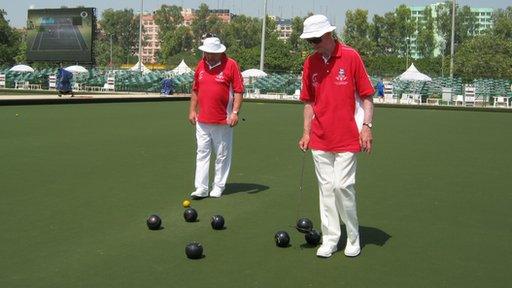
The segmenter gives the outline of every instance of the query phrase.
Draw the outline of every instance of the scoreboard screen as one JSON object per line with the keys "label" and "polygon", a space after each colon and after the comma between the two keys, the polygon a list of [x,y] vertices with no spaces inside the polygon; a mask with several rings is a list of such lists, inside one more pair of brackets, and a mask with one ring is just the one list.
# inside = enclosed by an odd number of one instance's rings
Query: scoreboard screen
{"label": "scoreboard screen", "polygon": [[87,64],[93,62],[92,50],[95,25],[95,8],[63,8],[59,9],[34,9],[28,10],[27,25],[27,61],[53,61],[74,62]]}

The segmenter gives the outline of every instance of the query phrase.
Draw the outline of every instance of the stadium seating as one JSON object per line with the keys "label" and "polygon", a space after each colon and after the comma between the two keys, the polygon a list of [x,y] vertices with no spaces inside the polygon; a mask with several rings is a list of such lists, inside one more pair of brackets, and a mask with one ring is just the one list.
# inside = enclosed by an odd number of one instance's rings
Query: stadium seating
{"label": "stadium seating", "polygon": [[259,89],[261,94],[273,93],[277,93],[289,95],[294,95],[296,90],[300,90],[301,86],[301,82],[300,78],[296,75],[292,74],[270,74],[265,77],[258,78],[251,87],[253,89]]}
{"label": "stadium seating", "polygon": [[[392,99],[386,99],[394,103],[415,104],[426,103],[436,99],[435,103],[439,103],[443,94],[443,88],[450,88],[452,92],[452,101],[444,101],[445,104],[484,105],[508,106],[512,97],[511,84],[510,80],[500,79],[476,79],[469,84],[474,88],[474,101],[466,101],[472,100],[471,96],[466,100],[464,96],[464,86],[460,78],[436,77],[429,82],[403,81],[396,79],[388,83],[388,93]],[[123,70],[110,71],[102,68],[94,68],[85,73],[75,74],[72,81],[73,87],[84,90],[109,91],[160,92],[162,79],[172,77],[175,87],[175,93],[190,93],[193,80],[193,73],[174,75],[169,71],[154,71],[144,74],[138,72]],[[251,95],[271,94],[278,95],[281,99],[288,98],[297,99],[301,88],[301,82],[300,75],[288,73],[269,73],[266,77],[256,78],[252,84],[246,84],[246,92]],[[31,73],[10,71],[6,66],[0,69],[0,75],[3,75],[0,86],[7,88],[32,88],[54,89],[50,85],[50,77],[56,74],[58,68],[50,68],[38,69]],[[375,86],[379,78],[372,76],[370,81]]]}

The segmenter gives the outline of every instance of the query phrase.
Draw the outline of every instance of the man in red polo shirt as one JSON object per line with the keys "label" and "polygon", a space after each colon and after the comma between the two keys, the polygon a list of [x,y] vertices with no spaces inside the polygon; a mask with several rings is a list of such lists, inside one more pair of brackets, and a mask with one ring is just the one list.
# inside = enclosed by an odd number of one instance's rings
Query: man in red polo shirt
{"label": "man in red polo shirt", "polygon": [[[220,197],[223,193],[230,169],[232,150],[233,127],[238,124],[238,115],[242,102],[242,93],[244,92],[243,79],[237,63],[232,59],[227,57],[225,53],[226,48],[216,36],[203,39],[203,45],[198,48],[203,52],[203,57],[199,62],[195,72],[190,104],[189,115],[189,122],[196,126],[197,151],[195,179],[195,191],[190,194],[194,198],[215,197]],[[209,193],[209,165],[212,148],[216,155],[215,168],[215,176],[211,191]]]}
{"label": "man in red polo shirt", "polygon": [[357,217],[355,184],[356,170],[356,153],[363,151],[370,153],[372,148],[372,129],[373,106],[372,97],[374,90],[358,52],[352,48],[342,44],[333,37],[332,32],[336,27],[330,25],[329,20],[323,15],[313,15],[304,20],[304,28],[300,38],[306,39],[316,51],[306,59],[304,64],[300,100],[304,102],[304,126],[303,135],[299,142],[299,148],[305,151],[311,147],[319,188],[319,201],[322,235],[322,245],[317,251],[318,257],[330,257],[337,249],[337,244],[341,234],[340,219],[345,223],[347,232],[347,242],[344,252],[346,256],[354,257],[360,254],[359,226]]}

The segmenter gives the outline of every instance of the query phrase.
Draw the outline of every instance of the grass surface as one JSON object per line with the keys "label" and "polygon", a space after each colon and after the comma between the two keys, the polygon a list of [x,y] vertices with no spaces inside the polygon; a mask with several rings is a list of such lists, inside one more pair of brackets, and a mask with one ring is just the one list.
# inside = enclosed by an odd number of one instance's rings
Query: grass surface
{"label": "grass surface", "polygon": [[[361,256],[350,260],[340,251],[328,260],[315,257],[315,248],[304,246],[304,236],[291,227],[296,221],[302,155],[296,147],[302,128],[302,105],[245,103],[241,116],[247,121],[241,121],[235,132],[233,163],[227,190],[222,198],[193,201],[192,206],[199,212],[199,223],[185,223],[181,203],[193,189],[195,149],[194,129],[187,121],[187,102],[13,106],[0,107],[0,218],[0,287],[508,287],[510,282],[512,221],[510,184],[510,151],[512,119],[508,113],[376,108],[374,126],[374,153],[370,156],[360,154],[357,187],[363,250]],[[319,227],[317,187],[310,153],[306,158],[304,196],[300,215],[308,217]],[[185,244],[197,240],[204,245],[206,258],[188,261],[184,253]],[[274,247],[273,236],[277,230],[287,230],[292,237],[291,247],[285,249]],[[148,231],[144,220],[154,212],[163,218],[163,231]],[[210,216],[221,213],[226,219],[227,230],[215,231],[210,228]]]}

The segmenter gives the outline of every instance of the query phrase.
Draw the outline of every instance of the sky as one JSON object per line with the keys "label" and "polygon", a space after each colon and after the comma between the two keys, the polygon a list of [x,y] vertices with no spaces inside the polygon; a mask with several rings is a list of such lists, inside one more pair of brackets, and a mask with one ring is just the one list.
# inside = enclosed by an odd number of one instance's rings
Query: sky
{"label": "sky", "polygon": [[[359,8],[368,10],[370,15],[369,22],[374,14],[382,15],[393,10],[401,4],[409,6],[421,6],[444,1],[402,0],[353,1],[333,0],[267,0],[267,14],[288,18],[296,16],[305,16],[309,12],[326,15],[330,19],[331,24],[343,29],[346,11]],[[0,8],[7,12],[7,19],[11,26],[19,28],[24,27],[26,22],[28,9],[59,8],[64,5],[70,8],[78,6],[93,7],[97,8],[97,15],[99,19],[103,10],[110,8],[117,10],[126,8],[140,11],[141,5],[141,0],[46,0],[42,1],[30,0],[0,0]],[[196,9],[201,3],[205,3],[212,9],[228,9],[235,14],[242,14],[254,17],[262,17],[264,8],[264,0],[179,0],[175,1],[143,0],[144,11],[153,11],[159,9],[162,4],[173,5]],[[458,0],[458,4],[478,8],[505,8],[512,5],[511,0]]]}

